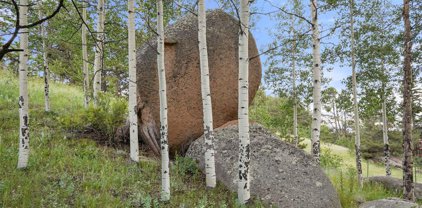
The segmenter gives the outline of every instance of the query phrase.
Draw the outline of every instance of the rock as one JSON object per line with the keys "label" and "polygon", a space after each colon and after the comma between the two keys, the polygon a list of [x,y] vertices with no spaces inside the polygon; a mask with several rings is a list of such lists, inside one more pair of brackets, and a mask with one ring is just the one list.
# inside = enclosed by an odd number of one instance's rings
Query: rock
{"label": "rock", "polygon": [[[172,25],[165,28],[165,65],[167,84],[169,145],[172,151],[185,151],[189,143],[203,134],[203,118],[200,79],[200,69],[197,28],[197,16],[189,15],[177,21]],[[220,10],[207,11],[207,37],[210,80],[213,110],[214,128],[218,127],[229,121],[237,119],[238,103],[238,20]],[[158,81],[156,63],[156,41],[154,37],[139,49],[137,55],[138,113],[140,125],[140,135],[155,151],[159,150],[157,140],[159,140],[159,100]],[[254,38],[249,34],[249,54],[251,58],[249,68],[249,101],[252,101],[259,86],[261,78],[261,64]]]}
{"label": "rock", "polygon": [[[338,196],[330,181],[320,167],[314,161],[312,157],[303,151],[293,146],[282,141],[277,137],[272,135],[259,124],[250,124],[251,156],[250,168],[251,178],[251,194],[260,198],[266,203],[276,207],[323,208],[341,207]],[[238,130],[236,121],[215,130],[215,156],[217,180],[221,182],[234,192],[237,192],[238,154]],[[185,155],[199,161],[199,167],[204,171],[204,138],[202,137],[192,143]]]}
{"label": "rock", "polygon": [[372,201],[366,202],[360,205],[359,208],[417,208],[419,207],[418,204],[408,201],[403,200],[398,198],[386,198],[388,199],[383,199]]}
{"label": "rock", "polygon": [[[400,193],[403,192],[403,181],[400,179],[395,178],[387,176],[372,176],[374,177],[369,177],[367,180],[370,182],[382,184],[385,188],[391,191],[400,192]],[[422,184],[420,183],[414,183],[414,191],[416,199],[422,199]]]}

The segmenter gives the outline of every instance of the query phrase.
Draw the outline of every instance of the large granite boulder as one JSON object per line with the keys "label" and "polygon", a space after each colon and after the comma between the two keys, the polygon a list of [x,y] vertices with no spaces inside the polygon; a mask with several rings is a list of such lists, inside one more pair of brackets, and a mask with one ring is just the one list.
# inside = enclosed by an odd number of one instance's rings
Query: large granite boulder
{"label": "large granite boulder", "polygon": [[360,205],[359,208],[417,208],[419,207],[418,204],[408,201],[403,200],[398,198],[386,198],[388,199],[383,199],[366,202]]}
{"label": "large granite boulder", "polygon": [[[190,142],[202,135],[203,131],[203,120],[200,80],[200,69],[197,27],[197,16],[189,15],[165,28],[165,66],[167,82],[169,146],[172,151],[184,151]],[[218,127],[229,121],[237,119],[238,103],[238,38],[239,24],[237,19],[220,10],[207,11],[207,38],[210,80],[213,110],[214,127]],[[138,109],[138,115],[140,123],[140,137],[150,145],[154,151],[158,151],[159,129],[159,102],[158,79],[156,63],[156,42],[155,38],[145,44],[138,50],[137,57]],[[261,65],[255,41],[250,33],[249,40],[249,54],[251,58],[249,68],[249,100],[252,101],[259,86],[261,78]]]}
{"label": "large granite boulder", "polygon": [[[312,157],[303,151],[293,146],[282,141],[277,137],[272,135],[259,124],[250,124],[251,156],[250,168],[251,184],[251,194],[261,199],[266,203],[276,207],[319,208],[334,208],[341,207],[338,196],[330,181],[320,167],[314,161]],[[217,180],[221,182],[234,192],[237,190],[238,167],[238,152],[239,144],[237,122],[231,122],[215,130],[215,154],[216,172]],[[203,136],[192,143],[187,152],[187,156],[199,161],[199,166],[203,171],[205,166],[204,159],[205,146]]]}
{"label": "large granite boulder", "polygon": [[[372,177],[368,177],[367,180],[372,183],[377,183],[382,185],[387,189],[391,191],[398,192],[400,193],[403,192],[403,180],[401,179],[391,177],[387,176],[374,176]],[[414,183],[414,191],[416,199],[422,199],[422,184],[420,183]]]}

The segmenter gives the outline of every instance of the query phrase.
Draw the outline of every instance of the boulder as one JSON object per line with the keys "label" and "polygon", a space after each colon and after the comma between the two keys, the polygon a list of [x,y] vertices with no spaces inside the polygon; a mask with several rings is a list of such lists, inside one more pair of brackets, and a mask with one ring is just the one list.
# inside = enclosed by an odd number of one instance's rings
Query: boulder
{"label": "boulder", "polygon": [[[188,15],[165,28],[165,65],[167,84],[168,114],[168,135],[170,150],[175,151],[185,151],[189,143],[203,134],[203,118],[200,79],[200,67],[198,41],[197,17],[193,15]],[[207,40],[211,91],[214,128],[218,127],[229,121],[237,119],[238,103],[238,40],[239,24],[237,19],[220,10],[207,11]],[[156,61],[157,52],[156,47],[156,39],[154,38],[142,46],[137,53],[138,114],[140,127],[140,135],[155,151],[159,150],[158,142],[159,138],[159,100],[158,79]],[[251,58],[249,66],[249,101],[252,101],[259,86],[261,78],[261,65],[256,44],[253,35],[249,34],[249,54]]]}
{"label": "boulder", "polygon": [[[372,177],[368,177],[368,179],[367,179],[369,182],[382,184],[385,188],[391,191],[400,192],[400,193],[403,192],[403,180],[387,176],[374,176]],[[422,184],[420,183],[414,183],[414,191],[416,199],[422,199]]]}
{"label": "boulder", "polygon": [[419,207],[418,204],[408,201],[403,200],[398,198],[386,198],[388,199],[383,199],[366,202],[360,205],[359,208],[417,208]]}
{"label": "boulder", "polygon": [[[282,141],[281,139],[271,134],[260,125],[255,123],[250,125],[250,141],[251,159],[250,163],[251,191],[251,195],[258,197],[266,203],[275,207],[319,208],[334,208],[341,207],[338,196],[330,181],[321,168],[314,162],[313,158],[302,150]],[[238,155],[239,141],[237,123],[232,122],[215,130],[215,160],[217,180],[221,182],[234,192],[237,191],[238,165]],[[185,155],[199,161],[199,166],[203,171],[205,167],[204,158],[205,146],[203,136],[192,143]]]}

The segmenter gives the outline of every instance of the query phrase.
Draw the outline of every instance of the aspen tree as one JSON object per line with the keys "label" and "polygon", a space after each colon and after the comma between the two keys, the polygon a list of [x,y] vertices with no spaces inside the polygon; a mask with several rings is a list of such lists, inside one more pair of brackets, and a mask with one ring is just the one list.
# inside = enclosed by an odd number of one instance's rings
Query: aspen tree
{"label": "aspen tree", "polygon": [[248,91],[248,84],[249,62],[248,52],[249,24],[249,10],[250,0],[240,0],[240,20],[239,43],[239,75],[238,98],[238,112],[239,144],[239,169],[238,192],[238,199],[241,204],[247,203],[250,199],[250,180],[249,176],[250,152],[249,123],[248,106],[249,102]]}
{"label": "aspen tree", "polygon": [[[43,70],[44,76],[44,92],[45,110],[46,112],[50,111],[49,92],[49,69],[48,64],[47,49],[46,38],[47,34],[46,32],[45,23],[41,23],[40,26],[40,33],[42,41],[43,64],[43,66],[44,72]],[[40,19],[42,19],[42,14],[41,7],[39,7],[38,14]]]}
{"label": "aspen tree", "polygon": [[157,67],[159,79],[159,88],[160,110],[160,133],[161,137],[160,141],[161,147],[161,157],[162,167],[161,171],[162,175],[162,179],[161,200],[166,201],[170,200],[170,188],[169,165],[169,160],[168,137],[167,139],[168,133],[167,108],[166,85],[164,54],[164,37],[163,8],[163,4],[162,0],[157,0],[157,16],[158,20],[157,22],[158,26],[157,33],[158,31],[157,50]]}
{"label": "aspen tree", "polygon": [[213,138],[214,140],[213,129],[212,104],[211,97],[209,75],[208,58],[206,36],[206,13],[205,4],[204,0],[199,0],[198,5],[198,33],[199,47],[200,57],[201,79],[201,88],[203,108],[203,121],[204,127],[205,149],[205,161],[206,183],[207,187],[214,188],[216,185],[215,164],[214,153],[214,147]]}
{"label": "aspen tree", "polygon": [[139,162],[139,154],[138,133],[138,118],[136,113],[137,99],[136,69],[136,52],[135,29],[135,17],[134,4],[134,0],[129,0],[128,3],[128,43],[129,79],[129,104],[128,108],[129,112],[130,132],[130,157],[134,162]]}
{"label": "aspen tree", "polygon": [[[89,104],[89,80],[88,63],[87,44],[87,30],[86,25],[82,25],[82,48],[83,68],[83,80],[84,100],[84,107],[87,108]],[[86,9],[86,4],[83,0],[82,5],[82,16],[83,22],[86,22],[86,18],[87,14]]]}
{"label": "aspen tree", "polygon": [[311,19],[312,27],[312,31],[313,53],[313,65],[312,69],[313,73],[313,103],[312,126],[312,131],[311,135],[312,143],[312,154],[318,164],[319,163],[320,157],[320,137],[321,115],[321,65],[320,42],[320,35],[318,23],[318,19],[317,0],[311,0],[311,9],[312,21]]}
{"label": "aspen tree", "polygon": [[[29,28],[22,28],[20,32],[19,38],[20,42],[20,48],[24,51],[19,53],[19,116],[20,120],[19,141],[19,147],[18,162],[17,169],[26,168],[28,163],[29,155],[30,151],[29,146],[29,126],[28,122],[29,118],[28,111],[28,104],[29,100],[28,95],[27,81],[28,83],[27,74],[27,70],[28,66],[27,63],[29,54],[28,45],[28,38]],[[29,5],[28,0],[20,0],[19,5],[19,19],[20,25],[28,25],[28,9]]]}
{"label": "aspen tree", "polygon": [[350,26],[351,34],[350,38],[351,44],[352,75],[353,101],[354,111],[355,133],[355,150],[356,164],[358,179],[358,183],[360,188],[362,188],[363,184],[362,171],[361,156],[360,143],[360,135],[359,118],[359,114],[357,98],[357,92],[356,71],[356,64],[354,50],[354,42],[355,44],[354,35],[354,30],[353,25],[354,27],[353,10],[353,0],[349,0],[350,16]]}
{"label": "aspen tree", "polygon": [[97,41],[95,49],[94,71],[93,96],[94,94],[94,104],[97,105],[98,103],[98,94],[101,90],[102,74],[104,59],[103,61],[104,55],[104,39],[105,35],[104,35],[105,13],[105,0],[98,0],[97,10],[98,10],[97,32]]}

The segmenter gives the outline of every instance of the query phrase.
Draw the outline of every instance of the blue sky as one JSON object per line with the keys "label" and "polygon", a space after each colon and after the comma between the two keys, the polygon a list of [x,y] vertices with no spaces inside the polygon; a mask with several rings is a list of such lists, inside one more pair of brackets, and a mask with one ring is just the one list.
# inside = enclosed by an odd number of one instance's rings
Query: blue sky
{"label": "blue sky", "polygon": [[[269,31],[276,26],[276,22],[271,19],[268,15],[261,15],[253,17],[256,22],[255,26],[251,31],[255,37],[259,50],[261,51],[266,49],[268,44],[269,44],[273,41]],[[325,72],[324,76],[332,79],[328,86],[332,86],[339,90],[343,89],[345,87],[342,80],[351,75],[351,69],[348,65],[348,63],[344,63],[345,66],[340,66],[340,63],[329,66],[333,68],[333,70],[329,72]],[[336,12],[320,13],[319,16],[319,24],[325,27],[321,30],[328,28],[333,24],[336,17]],[[259,1],[259,0],[254,3],[253,7],[256,7],[259,11],[264,13],[276,10],[272,5],[265,1]],[[206,5],[208,9],[214,9],[219,8],[215,0],[206,0]],[[326,42],[337,43],[338,39],[336,35],[326,38],[321,42]],[[274,0],[267,0],[278,6],[284,5],[286,1]],[[261,60],[263,64],[263,72],[264,74],[267,67],[265,65],[266,55],[262,55]],[[309,1],[304,1],[305,9],[307,13],[305,15],[311,16],[308,7],[306,7]],[[392,0],[393,3],[398,5],[403,3],[399,0]],[[327,45],[321,44],[321,51],[325,47],[329,47],[332,45]]]}

